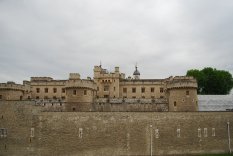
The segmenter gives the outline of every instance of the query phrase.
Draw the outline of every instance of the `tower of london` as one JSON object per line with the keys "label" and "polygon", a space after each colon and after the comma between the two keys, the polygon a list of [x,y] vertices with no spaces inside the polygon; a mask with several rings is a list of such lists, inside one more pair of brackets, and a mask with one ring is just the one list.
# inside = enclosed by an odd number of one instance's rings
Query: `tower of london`
{"label": "tower of london", "polygon": [[163,79],[141,79],[138,67],[136,66],[132,76],[126,77],[124,73],[121,73],[119,67],[115,67],[115,70],[110,72],[100,66],[94,66],[93,72],[95,77],[91,78],[81,79],[80,74],[78,73],[70,73],[69,78],[65,80],[55,80],[50,77],[31,77],[30,81],[23,81],[23,84],[16,84],[10,81],[9,82],[0,84],[0,100],[34,100],[40,105],[44,106],[44,110],[49,111],[150,111],[154,112],[169,111],[198,111],[197,86],[197,82],[193,77],[181,76],[170,77]]}

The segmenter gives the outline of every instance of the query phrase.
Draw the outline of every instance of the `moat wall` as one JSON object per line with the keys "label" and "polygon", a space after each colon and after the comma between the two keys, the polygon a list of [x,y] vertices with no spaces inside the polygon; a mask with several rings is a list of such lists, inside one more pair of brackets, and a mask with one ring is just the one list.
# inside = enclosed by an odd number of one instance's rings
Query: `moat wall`
{"label": "moat wall", "polygon": [[[11,101],[5,102],[0,102],[0,128],[7,128],[7,137],[0,137],[0,155],[53,155],[67,155],[76,156],[89,155],[93,156],[100,155],[151,155],[149,154],[157,155],[180,154],[221,153],[226,153],[229,151],[228,140],[227,122],[230,121],[230,133],[233,137],[233,113],[229,112],[40,112],[40,106],[36,106],[31,102],[24,101],[20,102]],[[215,136],[212,136],[214,127]]]}

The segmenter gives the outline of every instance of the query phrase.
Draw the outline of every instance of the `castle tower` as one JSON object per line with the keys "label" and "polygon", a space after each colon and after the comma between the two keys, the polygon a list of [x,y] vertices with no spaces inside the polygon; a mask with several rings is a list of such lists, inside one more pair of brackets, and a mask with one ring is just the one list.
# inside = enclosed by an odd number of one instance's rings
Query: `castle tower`
{"label": "castle tower", "polygon": [[77,73],[74,73],[70,74],[70,77],[66,84],[65,88],[66,90],[66,103],[67,101],[66,107],[66,111],[92,111],[93,109],[92,104],[93,106],[95,95],[96,97],[96,86],[93,80],[87,79],[80,79],[80,75]]}
{"label": "castle tower", "polygon": [[111,72],[105,69],[100,65],[101,66],[95,66],[94,69],[94,82],[96,83],[97,87],[97,98],[119,98],[119,86],[120,80],[123,76],[124,79],[124,74],[122,73],[120,73],[119,67],[115,67],[115,70]]}
{"label": "castle tower", "polygon": [[138,68],[136,64],[135,69],[135,70],[133,74],[135,80],[136,79],[140,79],[140,73],[137,68]]}
{"label": "castle tower", "polygon": [[198,111],[198,107],[197,88],[197,84],[196,80],[192,77],[187,77],[184,76],[180,77],[176,77],[172,78],[167,82],[166,89],[168,99],[169,107],[169,111],[178,111],[185,112],[189,111],[190,112],[194,111]]}

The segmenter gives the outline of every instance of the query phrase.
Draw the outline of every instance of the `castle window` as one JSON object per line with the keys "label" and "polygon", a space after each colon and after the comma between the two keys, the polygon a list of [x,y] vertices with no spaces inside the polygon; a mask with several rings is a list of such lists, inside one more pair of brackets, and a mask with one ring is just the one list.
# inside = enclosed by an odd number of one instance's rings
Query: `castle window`
{"label": "castle window", "polygon": [[160,93],[163,93],[164,91],[164,89],[162,88],[160,88]]}
{"label": "castle window", "polygon": [[72,110],[75,111],[76,110],[73,106]]}
{"label": "castle window", "polygon": [[145,88],[143,86],[141,89],[142,94],[143,93],[145,93]]}
{"label": "castle window", "polygon": [[65,93],[65,88],[62,88],[62,93]]}
{"label": "castle window", "polygon": [[201,137],[201,128],[198,128],[198,137]]}
{"label": "castle window", "polygon": [[57,93],[57,88],[53,88],[53,92],[56,93]]}
{"label": "castle window", "polygon": [[102,83],[104,83],[104,80],[102,80]]}
{"label": "castle window", "polygon": [[186,91],[186,95],[189,95],[189,91]]}
{"label": "castle window", "polygon": [[0,99],[2,99],[2,95],[0,95]]}
{"label": "castle window", "polygon": [[22,98],[24,97],[20,96],[20,100],[24,99]]}
{"label": "castle window", "polygon": [[84,95],[87,95],[87,90],[84,90]]}
{"label": "castle window", "polygon": [[40,93],[40,88],[36,88],[36,92],[39,93]]}
{"label": "castle window", "polygon": [[73,90],[73,95],[76,95],[77,93],[77,91],[75,90]]}
{"label": "castle window", "polygon": [[155,129],[155,137],[158,138],[159,138],[159,129]]}
{"label": "castle window", "polygon": [[110,96],[108,95],[104,95],[104,98],[108,98]]}
{"label": "castle window", "polygon": [[57,99],[57,97],[55,96],[53,96],[53,99]]}
{"label": "castle window", "polygon": [[215,136],[215,128],[212,128],[212,136]]}
{"label": "castle window", "polygon": [[174,107],[178,106],[177,105],[176,101],[174,101]]}
{"label": "castle window", "polygon": [[207,132],[207,128],[204,128],[204,137],[207,137],[208,136]]}
{"label": "castle window", "polygon": [[136,88],[132,88],[132,93],[136,93]]}
{"label": "castle window", "polygon": [[142,96],[143,99],[145,99],[145,96]]}
{"label": "castle window", "polygon": [[1,128],[0,131],[0,137],[2,138],[6,138],[7,136],[7,129],[5,128]]}
{"label": "castle window", "polygon": [[123,88],[123,93],[127,93],[127,88]]}
{"label": "castle window", "polygon": [[164,98],[164,96],[160,96],[160,98]]}
{"label": "castle window", "polygon": [[28,96],[28,99],[30,99],[30,96]]}
{"label": "castle window", "polygon": [[104,91],[109,91],[109,86],[104,86]]}
{"label": "castle window", "polygon": [[39,96],[36,96],[36,99],[39,99]]}
{"label": "castle window", "polygon": [[48,88],[45,88],[44,91],[46,93],[48,93]]}
{"label": "castle window", "polygon": [[154,88],[151,88],[151,92],[154,93]]}
{"label": "castle window", "polygon": [[34,137],[34,128],[31,128],[31,133],[30,137]]}
{"label": "castle window", "polygon": [[180,138],[180,129],[177,129],[177,137]]}
{"label": "castle window", "polygon": [[79,138],[82,138],[83,133],[83,129],[81,128],[79,128]]}
{"label": "castle window", "polygon": [[62,98],[63,101],[65,98],[65,96],[60,97]]}

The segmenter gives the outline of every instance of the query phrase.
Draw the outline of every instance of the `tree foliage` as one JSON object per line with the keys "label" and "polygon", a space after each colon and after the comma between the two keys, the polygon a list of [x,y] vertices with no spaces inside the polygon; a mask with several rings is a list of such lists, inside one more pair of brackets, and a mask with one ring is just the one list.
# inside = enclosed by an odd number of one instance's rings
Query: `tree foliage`
{"label": "tree foliage", "polygon": [[197,79],[198,85],[198,93],[201,94],[224,95],[229,93],[233,87],[233,79],[231,74],[227,71],[221,70],[217,70],[210,67],[208,67],[201,70],[194,69],[188,70],[186,75],[188,76],[192,76]]}

